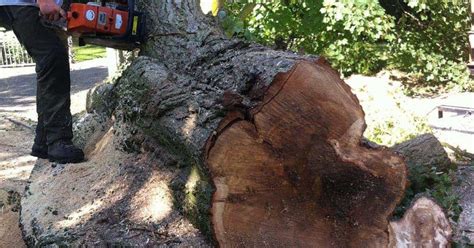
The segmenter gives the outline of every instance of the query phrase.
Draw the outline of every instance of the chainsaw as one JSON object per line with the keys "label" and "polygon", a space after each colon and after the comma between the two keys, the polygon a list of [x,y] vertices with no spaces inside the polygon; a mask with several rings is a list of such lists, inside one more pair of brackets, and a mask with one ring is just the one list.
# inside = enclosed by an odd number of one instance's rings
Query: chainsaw
{"label": "chainsaw", "polygon": [[141,12],[135,11],[135,0],[102,0],[99,2],[91,2],[86,4],[78,3],[71,3],[67,15],[66,31],[74,36],[79,36],[79,45],[91,44],[125,50],[132,50],[138,47],[145,39],[145,15]]}

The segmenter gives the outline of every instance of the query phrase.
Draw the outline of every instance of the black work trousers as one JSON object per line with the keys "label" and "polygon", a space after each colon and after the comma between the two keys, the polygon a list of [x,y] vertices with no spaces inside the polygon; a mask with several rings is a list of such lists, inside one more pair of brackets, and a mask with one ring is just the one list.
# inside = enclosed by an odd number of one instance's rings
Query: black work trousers
{"label": "black work trousers", "polygon": [[34,60],[36,64],[37,82],[37,93],[36,98],[37,102],[38,124],[36,131],[35,143],[43,143],[50,144],[60,139],[72,139],[72,120],[70,110],[70,71],[68,54],[68,50],[63,42],[59,37],[54,30],[47,28],[41,24],[38,8],[33,6],[0,6],[0,25],[8,29],[12,29],[20,42],[26,49],[29,54]]}

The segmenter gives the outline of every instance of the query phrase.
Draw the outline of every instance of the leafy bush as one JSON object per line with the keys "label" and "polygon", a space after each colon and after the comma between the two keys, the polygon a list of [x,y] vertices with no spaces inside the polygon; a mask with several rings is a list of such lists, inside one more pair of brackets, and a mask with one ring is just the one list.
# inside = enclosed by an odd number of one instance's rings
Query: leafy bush
{"label": "leafy bush", "polygon": [[[385,15],[384,11],[375,0],[361,1],[318,1],[305,0],[301,1],[275,1],[259,4],[227,3],[226,15],[223,19],[223,25],[228,35],[242,37],[256,41],[260,43],[272,46],[276,49],[288,49],[300,52],[325,55],[338,68],[346,75],[353,73],[373,73],[381,69],[386,63],[388,50],[386,40],[391,40],[395,37],[391,32],[394,22],[392,17]],[[248,11],[250,7],[254,8],[250,16]]]}
{"label": "leafy bush", "polygon": [[396,118],[395,116],[391,116],[391,118],[375,123],[367,128],[366,132],[364,133],[365,137],[373,142],[387,146],[392,146],[398,143],[414,138],[419,135],[425,133],[432,132],[425,120],[419,117],[412,115],[407,115],[402,118]]}
{"label": "leafy bush", "polygon": [[329,45],[323,50],[322,54],[329,58],[333,65],[346,75],[354,73],[373,74],[386,66],[389,53],[389,44],[395,37],[392,32],[394,25],[394,18],[385,14],[384,10],[375,0],[359,1],[343,1],[325,0],[323,7],[320,11],[325,15],[323,20],[326,27],[324,37]]}
{"label": "leafy bush", "polygon": [[401,17],[396,26],[395,32],[396,38],[391,47],[391,63],[392,67],[397,68],[409,73],[413,79],[426,86],[439,86],[456,87],[462,90],[474,90],[474,84],[469,78],[469,74],[465,67],[468,60],[468,38],[466,33],[469,28],[470,21],[469,14],[469,1],[437,1],[409,0],[407,5],[411,8],[411,12],[407,12]]}
{"label": "leafy bush", "polygon": [[249,39],[279,49],[287,49],[303,53],[320,54],[328,58],[336,69],[348,76],[353,73],[372,74],[384,68],[398,69],[405,72],[410,76],[408,87],[420,85],[431,90],[443,87],[465,90],[474,90],[474,85],[465,66],[468,59],[468,51],[467,32],[469,28],[468,0],[453,1],[406,0],[397,6],[396,15],[387,10],[387,6],[382,7],[378,0],[305,0],[295,1],[287,0],[260,3],[230,2],[225,5],[225,10],[219,12],[220,19],[228,35]]}
{"label": "leafy bush", "polygon": [[319,11],[322,6],[322,1],[273,1],[259,4],[248,3],[243,5],[241,2],[235,3],[227,3],[225,13],[223,17],[224,28],[228,31],[228,35],[233,36],[238,36],[253,40],[263,44],[274,46],[275,49],[289,49],[296,50],[302,48],[309,49],[305,52],[319,52],[318,48],[323,46],[313,41],[321,40],[315,36],[320,34],[325,27],[319,24],[322,22],[323,16]]}
{"label": "leafy bush", "polygon": [[405,212],[410,206],[414,198],[420,195],[426,195],[435,199],[438,204],[445,210],[449,218],[453,221],[457,221],[462,210],[461,206],[459,204],[459,200],[457,195],[453,193],[454,172],[450,171],[446,172],[437,170],[435,167],[429,168],[422,166],[414,166],[410,167],[409,174],[408,172],[410,184],[405,193],[405,195],[402,201],[397,207],[394,214],[398,218],[402,217]]}

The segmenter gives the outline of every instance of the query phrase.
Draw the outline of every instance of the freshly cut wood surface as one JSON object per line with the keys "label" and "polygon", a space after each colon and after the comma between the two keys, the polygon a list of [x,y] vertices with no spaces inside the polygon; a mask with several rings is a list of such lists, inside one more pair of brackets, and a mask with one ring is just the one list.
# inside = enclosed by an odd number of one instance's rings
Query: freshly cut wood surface
{"label": "freshly cut wood surface", "polygon": [[261,104],[246,114],[232,113],[222,122],[215,137],[208,144],[207,161],[216,190],[213,197],[211,213],[215,237],[221,247],[383,247],[388,245],[388,218],[401,198],[406,187],[406,166],[401,158],[387,150],[366,148],[359,144],[365,127],[364,114],[357,100],[348,87],[323,59],[314,63],[301,61],[290,71],[277,76],[267,91]]}
{"label": "freshly cut wood surface", "polygon": [[446,216],[441,207],[432,200],[426,197],[421,197],[415,201],[411,207],[407,211],[402,219],[390,223],[390,243],[389,247],[416,247],[433,248],[450,247],[450,245],[452,234],[452,229]]}

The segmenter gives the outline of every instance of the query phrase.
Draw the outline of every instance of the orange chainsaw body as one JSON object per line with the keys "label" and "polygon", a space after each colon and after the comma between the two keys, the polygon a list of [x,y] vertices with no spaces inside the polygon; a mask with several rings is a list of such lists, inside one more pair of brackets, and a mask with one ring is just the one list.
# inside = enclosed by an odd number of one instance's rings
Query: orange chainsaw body
{"label": "orange chainsaw body", "polygon": [[69,32],[76,32],[84,34],[96,34],[119,35],[123,35],[127,33],[127,29],[129,14],[128,12],[119,10],[109,7],[105,7],[94,5],[74,3],[71,6],[67,16],[67,28]]}

